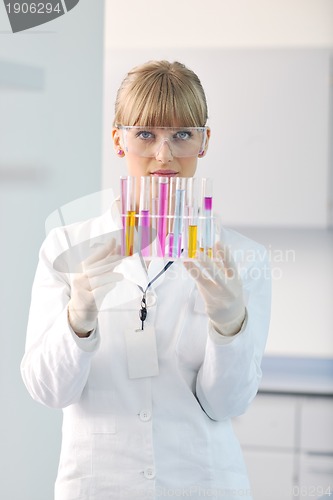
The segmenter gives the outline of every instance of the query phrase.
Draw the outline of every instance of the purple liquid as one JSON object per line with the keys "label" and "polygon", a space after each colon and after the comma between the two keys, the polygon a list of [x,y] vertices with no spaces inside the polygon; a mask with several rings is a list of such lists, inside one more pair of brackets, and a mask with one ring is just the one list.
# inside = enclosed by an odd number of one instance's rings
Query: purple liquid
{"label": "purple liquid", "polygon": [[150,254],[150,223],[149,210],[142,210],[141,213],[140,221],[141,229],[140,227],[141,235],[141,252],[143,256],[149,256]]}
{"label": "purple liquid", "polygon": [[168,195],[168,183],[160,182],[159,187],[159,208],[157,226],[157,230],[159,243],[158,248],[158,256],[165,256],[165,244],[167,225],[167,221]]}
{"label": "purple liquid", "polygon": [[211,211],[212,211],[212,197],[204,197],[204,210]]}

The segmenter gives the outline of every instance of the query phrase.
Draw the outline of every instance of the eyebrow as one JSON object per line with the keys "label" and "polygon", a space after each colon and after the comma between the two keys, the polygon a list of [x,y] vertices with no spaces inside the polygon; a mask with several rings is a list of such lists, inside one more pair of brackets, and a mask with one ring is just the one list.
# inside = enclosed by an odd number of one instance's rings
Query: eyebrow
{"label": "eyebrow", "polygon": [[138,126],[120,126],[117,128],[124,129],[133,129],[142,130],[147,129],[145,130],[159,129],[164,130],[162,129],[169,130],[199,130],[204,131],[205,127],[199,126],[176,126],[168,127],[160,126],[140,125]]}

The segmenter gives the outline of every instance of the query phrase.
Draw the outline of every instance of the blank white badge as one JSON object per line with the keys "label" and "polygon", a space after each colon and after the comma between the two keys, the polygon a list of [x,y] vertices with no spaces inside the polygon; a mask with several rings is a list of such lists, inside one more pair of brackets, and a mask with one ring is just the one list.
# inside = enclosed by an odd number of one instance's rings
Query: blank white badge
{"label": "blank white badge", "polygon": [[145,325],[143,330],[139,330],[129,329],[125,331],[126,348],[127,352],[127,358],[129,378],[132,379],[157,376],[159,372],[157,351],[156,342],[155,331],[153,327],[149,325]]}

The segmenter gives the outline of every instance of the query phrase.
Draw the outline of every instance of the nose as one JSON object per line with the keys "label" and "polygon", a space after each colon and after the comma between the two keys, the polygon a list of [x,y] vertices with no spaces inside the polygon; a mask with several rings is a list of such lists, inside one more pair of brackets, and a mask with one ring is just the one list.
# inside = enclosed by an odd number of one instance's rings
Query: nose
{"label": "nose", "polygon": [[167,140],[163,140],[159,147],[158,151],[157,151],[155,156],[156,160],[157,160],[162,163],[168,163],[172,161],[173,159],[171,148],[168,141]]}

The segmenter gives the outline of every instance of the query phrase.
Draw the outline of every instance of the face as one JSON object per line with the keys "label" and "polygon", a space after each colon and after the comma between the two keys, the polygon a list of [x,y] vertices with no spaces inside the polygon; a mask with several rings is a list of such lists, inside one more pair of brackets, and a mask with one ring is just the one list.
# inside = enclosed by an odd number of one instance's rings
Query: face
{"label": "face", "polygon": [[[156,141],[156,146],[153,147],[153,153],[148,156],[144,156],[140,155],[139,151],[132,151],[136,148],[127,148],[124,142],[125,138],[122,131],[114,127],[112,133],[114,148],[117,156],[126,158],[128,175],[139,177],[144,176],[164,176],[171,177],[175,176],[184,177],[191,177],[195,175],[198,159],[204,156],[208,148],[208,144],[210,135],[210,129],[207,129],[206,136],[206,140],[204,145],[203,152],[194,156],[177,156],[177,147],[172,144],[168,139],[164,140],[164,135]],[[133,133],[131,130],[129,133]]]}

